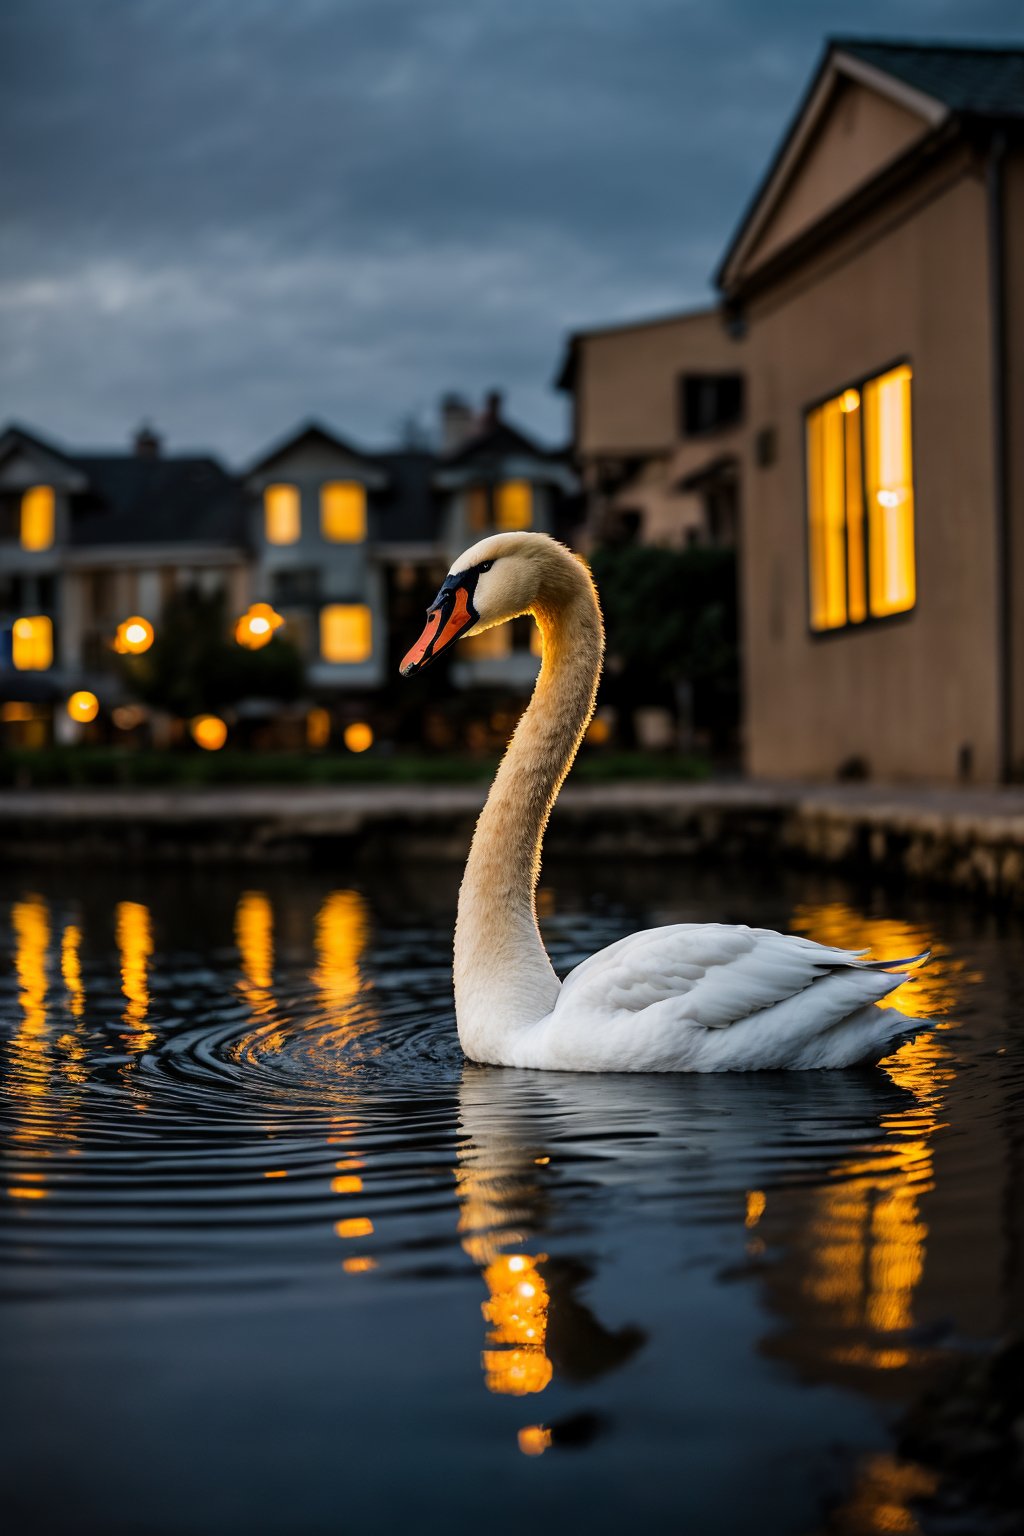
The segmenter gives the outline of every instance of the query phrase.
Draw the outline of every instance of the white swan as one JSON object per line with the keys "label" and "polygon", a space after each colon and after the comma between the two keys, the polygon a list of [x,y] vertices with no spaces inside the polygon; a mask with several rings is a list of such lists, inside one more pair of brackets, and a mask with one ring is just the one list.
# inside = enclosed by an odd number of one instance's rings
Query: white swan
{"label": "white swan", "polygon": [[477,1062],[526,1068],[587,1071],[738,1071],[760,1069],[841,1067],[877,1061],[925,1025],[874,1003],[906,980],[905,968],[928,957],[869,963],[856,953],[763,929],[715,924],[679,924],[632,934],[592,956],[559,982],[544,948],[536,918],[535,895],[545,823],[593,712],[603,653],[603,626],[596,592],[586,566],[566,548],[542,533],[508,533],[485,538],[457,559],[429,611],[425,630],[401,663],[403,676],[419,670],[459,640],[525,613],[534,615],[543,636],[543,662],[532,700],[518,724],[477,825],[460,893],[453,964],[459,1037],[466,1054]]}

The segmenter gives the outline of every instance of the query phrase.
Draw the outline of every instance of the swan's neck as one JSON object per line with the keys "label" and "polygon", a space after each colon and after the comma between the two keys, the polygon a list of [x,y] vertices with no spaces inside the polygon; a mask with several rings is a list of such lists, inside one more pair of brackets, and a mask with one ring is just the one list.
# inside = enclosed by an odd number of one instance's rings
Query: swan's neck
{"label": "swan's neck", "polygon": [[538,601],[533,610],[543,637],[543,663],[529,706],[519,722],[478,822],[460,893],[454,964],[456,1006],[460,1038],[469,1057],[479,1061],[500,1060],[500,1045],[510,1031],[535,1023],[551,1011],[560,987],[538,930],[535,899],[544,830],[555,798],[577,752],[594,707],[603,649],[603,629],[596,595],[586,569],[572,561],[574,568],[554,598]]}

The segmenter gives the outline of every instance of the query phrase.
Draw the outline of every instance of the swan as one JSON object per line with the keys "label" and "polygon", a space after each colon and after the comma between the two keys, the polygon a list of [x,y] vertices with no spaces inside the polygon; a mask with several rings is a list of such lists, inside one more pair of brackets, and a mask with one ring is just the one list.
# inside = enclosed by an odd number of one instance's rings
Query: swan
{"label": "swan", "polygon": [[742,925],[685,923],[655,928],[623,938],[587,959],[560,982],[543,945],[534,905],[543,837],[549,814],[593,714],[604,649],[603,623],[596,589],[585,562],[545,533],[519,532],[488,536],[457,558],[427,613],[426,628],[401,662],[401,675],[411,676],[463,639],[529,612],[543,636],[542,664],[531,700],[518,723],[477,823],[459,895],[454,947],[454,988],[459,1039],[466,1055],[477,1063],[547,1070],[599,1072],[708,1072],[846,1067],[877,1062],[926,1025],[892,1009],[872,1006],[907,979],[907,968],[927,960],[928,952],[900,961],[868,961],[866,952],[824,946],[805,938]]}

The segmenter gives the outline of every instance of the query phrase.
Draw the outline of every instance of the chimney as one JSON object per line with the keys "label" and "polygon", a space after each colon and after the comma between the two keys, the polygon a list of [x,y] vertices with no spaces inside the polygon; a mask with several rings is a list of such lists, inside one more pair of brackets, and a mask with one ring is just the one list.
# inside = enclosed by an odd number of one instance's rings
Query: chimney
{"label": "chimney", "polygon": [[162,444],[160,437],[149,424],[144,422],[135,432],[133,438],[133,450],[136,457],[143,458],[156,458],[160,456]]}
{"label": "chimney", "polygon": [[485,428],[491,428],[497,425],[500,420],[503,400],[502,391],[493,389],[486,393],[482,423]]}
{"label": "chimney", "polygon": [[477,429],[473,411],[462,397],[452,392],[442,397],[440,408],[442,450],[451,452],[456,450],[472,437]]}

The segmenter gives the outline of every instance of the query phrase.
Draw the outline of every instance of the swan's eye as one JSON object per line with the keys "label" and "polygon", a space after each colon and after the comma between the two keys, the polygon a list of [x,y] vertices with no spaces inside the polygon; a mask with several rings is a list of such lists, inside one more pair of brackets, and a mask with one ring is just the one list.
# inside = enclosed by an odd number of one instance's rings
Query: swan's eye
{"label": "swan's eye", "polygon": [[491,561],[487,561],[479,565],[478,570],[479,573],[483,573],[490,570],[495,562]]}

